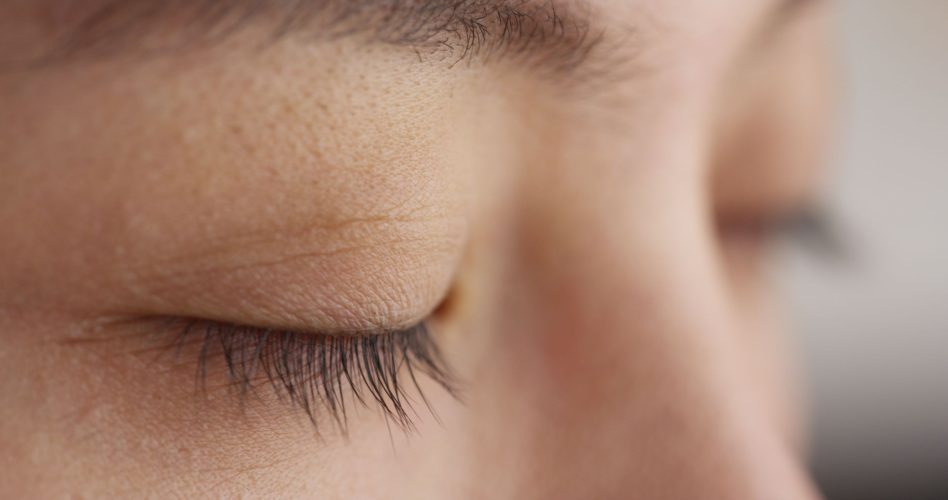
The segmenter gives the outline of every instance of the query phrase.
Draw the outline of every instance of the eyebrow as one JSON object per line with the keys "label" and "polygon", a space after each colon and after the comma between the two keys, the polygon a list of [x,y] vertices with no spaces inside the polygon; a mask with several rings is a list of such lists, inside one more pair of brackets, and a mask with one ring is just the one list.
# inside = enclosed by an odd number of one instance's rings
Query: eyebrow
{"label": "eyebrow", "polygon": [[60,16],[70,19],[55,45],[42,59],[46,63],[88,57],[100,57],[121,54],[154,54],[217,44],[249,26],[265,26],[263,45],[288,37],[299,36],[307,40],[324,41],[360,37],[367,43],[378,43],[408,47],[422,59],[445,60],[451,67],[459,63],[508,61],[537,70],[560,74],[573,72],[584,65],[605,38],[605,29],[595,25],[595,17],[587,2],[554,0],[160,0],[99,0],[92,2],[77,0],[75,12]]}

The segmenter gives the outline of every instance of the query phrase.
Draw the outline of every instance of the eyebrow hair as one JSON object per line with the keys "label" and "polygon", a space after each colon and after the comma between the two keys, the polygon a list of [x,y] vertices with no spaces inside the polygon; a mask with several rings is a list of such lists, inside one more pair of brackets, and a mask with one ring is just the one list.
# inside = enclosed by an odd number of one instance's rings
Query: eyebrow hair
{"label": "eyebrow hair", "polygon": [[421,60],[432,58],[447,61],[450,67],[462,62],[491,62],[505,60],[537,70],[560,74],[572,72],[585,64],[604,39],[605,29],[594,27],[594,15],[586,2],[552,0],[96,0],[90,8],[88,1],[76,0],[78,12],[64,16],[72,19],[59,40],[41,60],[47,63],[92,56],[100,57],[118,54],[154,54],[217,44],[248,26],[266,26],[265,45],[290,36],[301,36],[308,40],[325,41],[359,37],[368,42],[410,47]]}

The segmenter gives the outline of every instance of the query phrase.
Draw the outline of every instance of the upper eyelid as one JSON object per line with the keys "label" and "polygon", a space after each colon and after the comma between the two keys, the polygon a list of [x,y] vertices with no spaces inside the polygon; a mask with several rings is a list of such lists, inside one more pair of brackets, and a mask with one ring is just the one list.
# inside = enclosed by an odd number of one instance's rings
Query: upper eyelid
{"label": "upper eyelid", "polygon": [[[110,311],[119,314],[131,311],[153,315],[197,317],[233,323],[299,330],[356,334],[386,331],[412,325],[425,318],[439,305],[450,290],[464,244],[460,236],[448,236],[453,229],[439,224],[405,228],[391,223],[381,226],[374,224],[374,217],[355,221],[357,231],[351,237],[339,234],[339,225],[318,226],[327,230],[312,233],[310,224],[303,228],[266,228],[248,238],[239,226],[215,235],[212,239],[186,238],[164,247],[148,246],[154,253],[128,252],[111,265],[122,270],[112,282],[112,286],[126,288],[125,276],[134,276],[134,293],[124,295]],[[172,230],[179,226],[176,222],[168,226]]]}
{"label": "upper eyelid", "polygon": [[218,325],[236,329],[253,330],[291,333],[303,336],[324,337],[343,337],[352,338],[388,335],[408,331],[425,324],[430,315],[405,327],[360,327],[322,328],[318,329],[286,324],[271,324],[267,325],[236,322],[226,319],[203,317],[173,316],[164,316],[151,318],[156,323],[172,329],[176,326],[190,323],[194,324],[201,323]]}
{"label": "upper eyelid", "polygon": [[812,202],[798,208],[780,213],[751,215],[742,217],[733,215],[724,217],[718,221],[719,230],[765,233],[782,239],[808,252],[829,264],[849,264],[857,257],[849,243],[850,235],[846,229],[845,222],[841,222],[835,211],[818,202]]}

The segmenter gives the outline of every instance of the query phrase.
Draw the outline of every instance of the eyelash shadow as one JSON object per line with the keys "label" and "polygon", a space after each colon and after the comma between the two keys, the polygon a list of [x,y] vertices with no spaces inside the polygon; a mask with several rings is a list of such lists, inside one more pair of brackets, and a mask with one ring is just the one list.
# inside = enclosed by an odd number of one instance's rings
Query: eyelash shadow
{"label": "eyelash shadow", "polygon": [[355,403],[365,407],[373,404],[380,408],[385,416],[406,431],[415,430],[413,418],[418,416],[411,393],[413,389],[436,420],[437,415],[425,396],[418,379],[419,374],[427,375],[454,397],[459,398],[457,384],[426,324],[422,323],[406,329],[374,334],[358,334],[336,335],[261,328],[202,320],[173,320],[177,332],[176,350],[180,353],[184,345],[194,343],[199,347],[197,374],[199,384],[204,389],[211,363],[223,359],[231,387],[243,398],[258,387],[261,380],[272,387],[280,398],[303,410],[318,430],[317,419],[327,411],[343,434],[347,433],[347,409]]}

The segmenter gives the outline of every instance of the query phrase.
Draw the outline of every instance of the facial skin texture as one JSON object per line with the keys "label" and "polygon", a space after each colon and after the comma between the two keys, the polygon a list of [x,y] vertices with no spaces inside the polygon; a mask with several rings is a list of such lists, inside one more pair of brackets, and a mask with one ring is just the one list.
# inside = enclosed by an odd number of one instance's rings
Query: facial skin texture
{"label": "facial skin texture", "polygon": [[[598,0],[571,6],[604,36],[579,74],[483,57],[453,65],[451,55],[354,35],[324,39],[295,34],[261,46],[265,21],[242,28],[221,43],[153,54],[80,54],[34,66],[7,65],[0,79],[0,498],[199,497],[406,499],[800,499],[817,497],[805,474],[800,406],[764,265],[765,245],[728,230],[733,221],[771,218],[805,203],[815,192],[824,121],[828,6],[815,1],[785,8],[770,0]],[[349,414],[347,438],[322,420],[318,435],[303,412],[261,389],[245,400],[219,387],[227,375],[208,367],[208,392],[195,391],[196,353],[157,355],[162,333],[150,318],[183,317],[313,332],[373,331],[409,326],[429,317],[436,341],[464,387],[460,401],[425,379],[420,382],[437,416],[420,409],[410,434],[393,427],[372,406]],[[30,2],[4,2],[0,8],[0,61],[40,54],[55,38],[49,14]]]}

